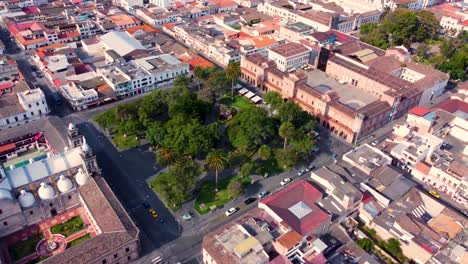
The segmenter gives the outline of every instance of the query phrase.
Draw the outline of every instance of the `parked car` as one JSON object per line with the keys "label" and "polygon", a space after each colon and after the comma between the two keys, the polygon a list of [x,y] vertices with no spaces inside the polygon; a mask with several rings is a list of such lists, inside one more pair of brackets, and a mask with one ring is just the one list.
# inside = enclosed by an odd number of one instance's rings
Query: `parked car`
{"label": "parked car", "polygon": [[256,201],[256,198],[254,197],[250,197],[248,198],[244,201],[244,205],[245,203],[247,205],[252,203]]}
{"label": "parked car", "polygon": [[292,181],[291,178],[286,178],[281,181],[281,185],[284,186],[291,182]]}
{"label": "parked car", "polygon": [[236,208],[232,208],[228,209],[225,213],[226,216],[230,216],[238,211],[238,209]]}
{"label": "parked car", "polygon": [[311,164],[308,166],[308,170],[310,171],[315,169],[317,167],[315,165]]}
{"label": "parked car", "polygon": [[306,169],[303,168],[299,170],[297,174],[297,176],[302,176],[305,172],[306,174]]}
{"label": "parked car", "polygon": [[260,199],[261,199],[267,196],[268,194],[268,192],[267,191],[263,191],[259,193],[258,196]]}
{"label": "parked car", "polygon": [[319,133],[317,131],[313,130],[309,133],[311,134],[313,139],[316,139],[319,135]]}
{"label": "parked car", "polygon": [[153,218],[157,218],[159,216],[158,213],[153,209],[151,208],[148,210],[151,215]]}
{"label": "parked car", "polygon": [[37,71],[38,70],[36,66],[31,66],[31,70],[33,71]]}
{"label": "parked car", "polygon": [[312,149],[312,152],[315,153],[320,151],[320,148],[318,146],[314,146]]}
{"label": "parked car", "polygon": [[429,190],[428,193],[434,197],[436,198],[440,198],[440,194],[434,190]]}
{"label": "parked car", "polygon": [[370,144],[373,146],[377,146],[379,143],[379,141],[377,140],[374,141]]}
{"label": "parked car", "polygon": [[193,217],[192,213],[188,212],[184,214],[183,213],[182,218],[185,220],[189,220],[193,218]]}
{"label": "parked car", "polygon": [[149,203],[147,202],[149,201],[144,201],[142,204],[145,209],[149,209],[151,207]]}

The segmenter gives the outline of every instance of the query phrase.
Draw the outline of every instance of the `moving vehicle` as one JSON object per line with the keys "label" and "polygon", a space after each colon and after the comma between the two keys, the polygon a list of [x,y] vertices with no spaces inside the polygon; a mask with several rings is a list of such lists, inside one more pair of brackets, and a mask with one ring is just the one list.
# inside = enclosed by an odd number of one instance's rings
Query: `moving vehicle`
{"label": "moving vehicle", "polygon": [[292,181],[291,178],[286,178],[281,181],[281,185],[284,186],[291,182]]}
{"label": "moving vehicle", "polygon": [[184,214],[183,213],[182,218],[185,220],[189,220],[193,218],[193,217],[192,213],[188,212]]}
{"label": "moving vehicle", "polygon": [[228,209],[225,213],[226,216],[230,216],[238,211],[238,209],[236,208],[232,208]]}
{"label": "moving vehicle", "polygon": [[158,213],[153,209],[151,208],[148,210],[151,215],[153,218],[157,218],[159,216]]}
{"label": "moving vehicle", "polygon": [[256,198],[254,197],[250,197],[248,198],[244,201],[244,205],[245,203],[247,205],[252,203],[256,201]]}
{"label": "moving vehicle", "polygon": [[267,191],[263,191],[259,193],[258,196],[260,199],[265,197],[269,194],[268,193]]}
{"label": "moving vehicle", "polygon": [[428,193],[434,197],[436,198],[440,198],[440,194],[434,190],[429,190]]}

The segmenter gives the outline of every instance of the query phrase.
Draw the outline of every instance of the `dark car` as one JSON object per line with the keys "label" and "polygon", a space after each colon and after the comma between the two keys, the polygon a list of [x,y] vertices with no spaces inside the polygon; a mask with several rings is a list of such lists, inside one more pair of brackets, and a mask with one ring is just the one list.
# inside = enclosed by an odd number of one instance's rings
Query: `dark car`
{"label": "dark car", "polygon": [[38,70],[36,66],[31,66],[31,70],[33,71],[37,71]]}
{"label": "dark car", "polygon": [[244,205],[245,203],[247,205],[252,203],[256,201],[256,198],[252,197],[249,198],[244,201]]}
{"label": "dark car", "polygon": [[144,201],[143,204],[142,204],[145,209],[149,209],[151,207],[149,203],[146,201]]}

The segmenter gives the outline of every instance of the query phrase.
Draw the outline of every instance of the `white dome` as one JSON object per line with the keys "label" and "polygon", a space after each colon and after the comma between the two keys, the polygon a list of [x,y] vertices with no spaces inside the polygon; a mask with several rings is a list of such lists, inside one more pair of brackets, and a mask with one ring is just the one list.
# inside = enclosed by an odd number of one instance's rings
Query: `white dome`
{"label": "white dome", "polygon": [[82,185],[86,184],[87,180],[88,182],[88,178],[89,176],[80,168],[79,167],[77,174],[75,175],[75,179],[78,184],[78,185],[82,186]]}
{"label": "white dome", "polygon": [[52,198],[55,196],[55,192],[52,186],[48,184],[44,183],[46,182],[41,182],[40,186],[38,190],[38,194],[41,199],[43,200],[47,200]]}
{"label": "white dome", "polygon": [[0,188],[0,200],[13,200],[13,198],[9,190],[2,188]]}
{"label": "white dome", "polygon": [[59,179],[57,182],[57,187],[61,193],[67,192],[73,188],[73,184],[71,180],[67,177],[63,175],[60,175]]}
{"label": "white dome", "polygon": [[75,125],[74,124],[70,122],[68,126],[68,130],[74,130],[75,129]]}
{"label": "white dome", "polygon": [[19,202],[21,207],[26,208],[24,207],[29,207],[35,204],[35,198],[33,194],[24,190],[21,190],[20,193],[21,193],[19,197],[18,198]]}

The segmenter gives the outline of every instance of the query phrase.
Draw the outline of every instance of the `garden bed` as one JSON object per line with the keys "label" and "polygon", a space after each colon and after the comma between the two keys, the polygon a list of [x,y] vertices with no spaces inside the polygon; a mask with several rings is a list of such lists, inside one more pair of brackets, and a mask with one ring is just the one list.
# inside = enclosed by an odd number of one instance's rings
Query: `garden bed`
{"label": "garden bed", "polygon": [[61,234],[67,237],[84,229],[84,224],[80,216],[76,216],[72,218],[61,224],[56,225],[50,228],[51,233],[54,234]]}
{"label": "garden bed", "polygon": [[240,110],[245,110],[254,107],[254,105],[247,99],[241,96],[238,95],[233,97],[233,99],[229,96],[221,98],[220,101],[221,104],[225,104],[226,105],[235,107],[239,109]]}
{"label": "garden bed", "polygon": [[15,244],[14,244],[8,248],[9,254],[13,261],[16,261],[21,259],[32,254],[36,251],[36,247],[37,245],[44,237],[42,233],[36,233],[35,235],[31,236],[26,240],[20,241]]}
{"label": "garden bed", "polygon": [[91,238],[91,235],[90,234],[86,234],[78,238],[67,243],[67,248],[69,248],[79,244]]}

